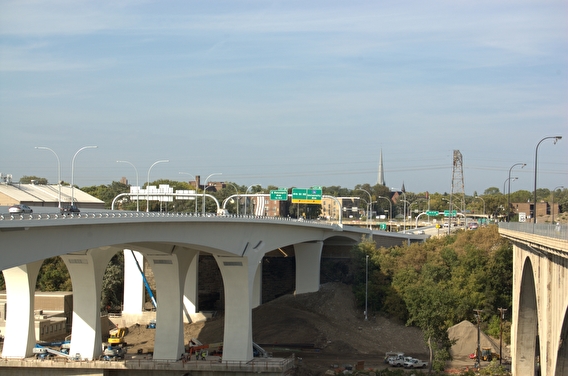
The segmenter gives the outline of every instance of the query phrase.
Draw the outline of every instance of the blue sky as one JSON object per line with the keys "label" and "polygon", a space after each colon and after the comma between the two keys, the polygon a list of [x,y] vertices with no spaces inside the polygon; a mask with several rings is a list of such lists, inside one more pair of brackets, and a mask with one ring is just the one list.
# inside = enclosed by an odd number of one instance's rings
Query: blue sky
{"label": "blue sky", "polygon": [[414,192],[447,192],[451,191],[453,150],[461,151],[466,194],[481,193],[490,186],[502,190],[512,165],[527,163],[513,168],[511,190],[533,190],[535,147],[543,137],[563,135],[563,141],[544,140],[538,151],[538,188],[568,187],[568,3],[564,1],[223,1],[4,1],[0,2],[0,173],[13,175],[16,180],[27,174],[45,177],[54,184],[57,180],[57,160],[50,151],[33,149],[38,145],[54,149],[61,162],[61,178],[70,183],[72,158],[81,147],[95,144],[99,148],[82,150],[75,159],[74,182],[80,186],[107,184],[124,176],[136,184],[135,168],[116,160],[127,160],[137,167],[140,183],[146,182],[150,167],[158,160],[170,160],[152,167],[150,179],[192,180],[179,171],[205,177],[213,173],[223,173],[213,180],[284,187],[339,186],[352,188],[357,184],[376,184],[381,149],[387,186]]}

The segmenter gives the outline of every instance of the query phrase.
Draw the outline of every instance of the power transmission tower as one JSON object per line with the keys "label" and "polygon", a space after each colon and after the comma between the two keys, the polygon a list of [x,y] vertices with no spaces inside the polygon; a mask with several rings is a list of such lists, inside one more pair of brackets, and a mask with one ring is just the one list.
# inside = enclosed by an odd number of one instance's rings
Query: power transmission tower
{"label": "power transmission tower", "polygon": [[450,224],[451,220],[452,212],[454,207],[458,208],[460,213],[465,213],[465,191],[464,186],[463,163],[462,153],[458,150],[454,150],[453,153],[452,181],[451,187],[450,202]]}

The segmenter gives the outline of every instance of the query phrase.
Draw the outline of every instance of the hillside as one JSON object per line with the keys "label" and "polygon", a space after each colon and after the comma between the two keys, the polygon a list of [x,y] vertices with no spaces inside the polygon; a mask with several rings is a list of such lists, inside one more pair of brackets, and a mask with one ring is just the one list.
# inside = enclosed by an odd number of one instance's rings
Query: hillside
{"label": "hillside", "polygon": [[[383,354],[388,351],[402,351],[417,358],[427,359],[428,353],[420,330],[379,316],[371,316],[365,321],[363,312],[355,308],[355,299],[350,286],[339,283],[329,283],[321,286],[320,291],[313,293],[298,295],[284,295],[253,310],[253,341],[261,345],[275,356],[288,357],[293,353],[300,358],[298,374],[307,375],[323,374],[332,365],[354,364],[358,361],[365,361],[365,367],[384,367]],[[223,338],[223,314],[218,314],[212,320],[185,325],[185,340],[196,338],[203,343],[221,342]],[[125,339],[131,346],[129,353],[136,353],[138,349],[153,349],[153,331],[143,328],[132,328]],[[289,346],[293,344],[302,344],[303,346]]]}

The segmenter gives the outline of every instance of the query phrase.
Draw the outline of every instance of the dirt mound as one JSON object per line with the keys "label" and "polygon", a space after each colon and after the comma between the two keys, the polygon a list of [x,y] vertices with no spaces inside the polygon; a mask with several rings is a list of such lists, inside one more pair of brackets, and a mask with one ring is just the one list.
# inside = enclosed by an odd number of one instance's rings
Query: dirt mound
{"label": "dirt mound", "polygon": [[[466,320],[461,322],[448,329],[448,335],[450,340],[454,339],[458,341],[451,347],[450,352],[453,358],[459,359],[468,358],[470,354],[474,353],[477,346],[478,330],[476,325]],[[499,353],[499,342],[482,332],[480,332],[480,348],[491,347],[492,352]]]}
{"label": "dirt mound", "polygon": [[[426,359],[428,354],[421,331],[417,328],[407,327],[402,323],[379,316],[370,316],[365,321],[364,312],[356,307],[355,299],[351,286],[340,283],[329,283],[321,286],[318,292],[296,295],[285,295],[253,309],[253,341],[262,345],[276,356],[286,357],[294,353],[298,358],[302,358],[302,368],[311,370],[305,374],[323,374],[331,364],[352,364],[357,361],[366,360],[366,367],[384,367],[384,353],[388,351],[401,351],[411,356]],[[223,341],[224,315],[220,313],[207,321],[184,325],[184,336],[186,344],[191,338],[195,338],[204,344]],[[155,329],[147,329],[141,326],[132,326],[126,339],[129,345],[129,353],[136,353],[140,348],[145,352],[153,348]]]}

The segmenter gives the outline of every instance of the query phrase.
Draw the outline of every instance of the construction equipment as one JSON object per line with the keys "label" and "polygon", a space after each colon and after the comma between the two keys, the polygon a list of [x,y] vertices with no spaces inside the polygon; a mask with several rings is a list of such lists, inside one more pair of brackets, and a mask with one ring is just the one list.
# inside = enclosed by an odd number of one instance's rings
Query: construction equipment
{"label": "construction equipment", "polygon": [[149,295],[154,308],[155,309],[157,309],[157,302],[152,292],[144,273],[136,258],[133,250],[131,250],[133,258],[136,263],[137,267],[141,274],[146,289]]}
{"label": "construction equipment", "polygon": [[486,361],[491,361],[494,359],[499,360],[500,358],[499,354],[494,352],[492,352],[492,348],[490,347],[483,347],[481,353],[481,360]]}
{"label": "construction equipment", "polygon": [[[69,349],[70,343],[65,341],[66,342],[56,342],[48,343],[36,344],[32,351],[35,357],[39,359],[45,359],[54,356],[59,356],[67,358],[71,360],[81,360],[81,354],[69,355]],[[54,349],[53,347],[59,347],[59,350]]]}
{"label": "construction equipment", "polygon": [[114,360],[123,359],[126,353],[127,352],[126,347],[109,345],[108,347],[104,349],[103,353],[100,357],[101,360],[104,360],[109,361]]}
{"label": "construction equipment", "polygon": [[110,331],[108,341],[109,345],[117,345],[126,346],[126,342],[124,340],[125,335],[128,333],[128,328],[124,327],[120,327],[122,328],[115,328]]}

